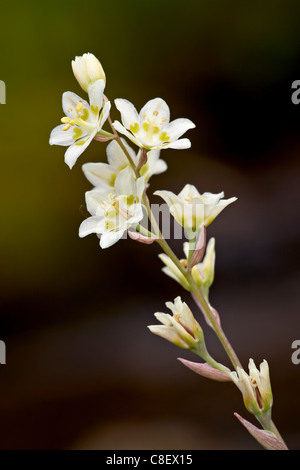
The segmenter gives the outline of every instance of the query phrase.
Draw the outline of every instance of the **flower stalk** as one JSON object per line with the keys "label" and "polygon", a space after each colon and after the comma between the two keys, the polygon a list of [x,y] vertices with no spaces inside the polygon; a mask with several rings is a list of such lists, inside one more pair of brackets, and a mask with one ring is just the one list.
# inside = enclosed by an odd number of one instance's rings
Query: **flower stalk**
{"label": "flower stalk", "polygon": [[[245,372],[237,355],[222,328],[219,314],[210,304],[209,291],[214,279],[215,253],[215,241],[213,237],[206,244],[206,227],[230,204],[238,198],[223,199],[224,193],[199,193],[195,186],[188,184],[177,195],[170,191],[160,190],[154,193],[165,201],[171,214],[177,223],[183,227],[187,240],[183,246],[185,259],[179,259],[165,238],[152,211],[147,192],[150,176],[164,172],[167,168],[166,162],[160,159],[160,151],[167,148],[186,149],[191,146],[190,140],[181,136],[196,125],[191,121],[183,118],[170,121],[170,111],[166,102],[160,98],[150,99],[138,114],[133,104],[126,100],[118,98],[114,102],[121,115],[121,122],[111,120],[110,113],[111,103],[104,93],[106,78],[102,65],[93,54],[87,53],[71,62],[74,74],[82,89],[88,94],[89,103],[70,91],[63,94],[63,108],[65,115],[61,120],[61,125],[52,130],[50,144],[67,146],[65,161],[71,169],[78,158],[93,140],[103,143],[109,142],[106,150],[108,163],[88,163],[82,166],[83,172],[94,188],[86,193],[86,204],[91,216],[82,222],[79,229],[80,238],[95,232],[100,239],[100,248],[107,248],[119,241],[126,232],[132,239],[145,244],[157,243],[163,251],[159,256],[165,265],[163,271],[188,291],[208,324],[214,331],[223,347],[234,371],[214,359],[207,350],[202,329],[188,306],[178,295],[173,302],[165,303],[174,315],[158,312],[154,315],[161,324],[149,326],[150,331],[180,347],[189,350],[206,362],[199,364],[180,359],[183,364],[200,375],[219,381],[231,381],[241,391],[246,409],[259,421],[264,429],[259,429],[237,414],[234,414],[255,439],[267,449],[282,450],[287,448],[271,418],[273,399],[267,362],[263,361],[258,370],[251,358],[249,362],[249,375]],[[118,133],[126,137],[138,147],[137,154]],[[146,228],[141,224],[146,211],[151,229]],[[103,129],[105,121],[109,124],[111,132]]]}

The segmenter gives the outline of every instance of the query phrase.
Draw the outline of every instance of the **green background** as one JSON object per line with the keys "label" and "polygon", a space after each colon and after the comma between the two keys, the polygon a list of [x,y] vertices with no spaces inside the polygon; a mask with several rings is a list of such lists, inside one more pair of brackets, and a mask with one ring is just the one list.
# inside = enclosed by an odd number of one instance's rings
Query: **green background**
{"label": "green background", "polygon": [[[105,145],[93,141],[71,172],[63,161],[64,147],[49,147],[49,134],[62,117],[61,94],[68,89],[84,96],[70,69],[72,58],[90,51],[100,59],[107,76],[106,93],[109,99],[128,98],[139,110],[149,99],[160,96],[170,105],[171,118],[189,117],[197,126],[185,135],[193,141],[191,150],[165,150],[162,156],[168,163],[168,172],[151,179],[150,193],[157,189],[180,190],[187,183],[195,184],[200,191],[224,192],[226,197],[238,196],[238,201],[227,209],[208,229],[208,236],[216,236],[216,277],[210,300],[221,315],[223,327],[246,368],[250,356],[259,364],[265,358],[270,365],[274,397],[274,420],[291,448],[299,448],[299,366],[291,363],[291,343],[300,337],[299,300],[299,190],[300,108],[291,103],[291,83],[300,77],[299,1],[267,0],[260,2],[210,0],[186,1],[88,1],[12,2],[1,5],[1,52],[0,79],[6,81],[6,104],[0,107],[1,137],[1,190],[0,273],[1,289],[0,338],[6,342],[8,364],[0,366],[0,449],[254,449],[259,448],[233,416],[235,410],[251,422],[237,390],[232,385],[209,382],[184,368],[175,358],[195,360],[193,356],[149,333],[147,325],[155,323],[153,312],[166,311],[164,303],[180,294],[198,316],[196,308],[183,290],[162,274],[158,247],[123,240],[108,250],[101,250],[96,236],[78,239],[78,227],[87,215],[83,193],[91,188],[80,168],[87,161],[105,161]],[[211,355],[228,365],[218,341],[199,316]],[[179,255],[182,244],[178,241],[173,245]],[[112,119],[120,118],[113,106]]]}

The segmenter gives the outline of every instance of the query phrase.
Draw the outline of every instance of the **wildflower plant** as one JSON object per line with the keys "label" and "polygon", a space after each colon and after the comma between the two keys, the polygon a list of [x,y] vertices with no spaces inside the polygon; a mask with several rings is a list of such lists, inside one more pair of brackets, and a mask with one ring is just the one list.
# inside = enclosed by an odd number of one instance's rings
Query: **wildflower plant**
{"label": "wildflower plant", "polygon": [[[106,77],[100,61],[92,54],[87,53],[71,62],[74,75],[82,89],[87,94],[88,101],[71,92],[63,93],[63,115],[60,125],[51,132],[50,144],[66,146],[65,161],[71,169],[86,148],[94,141],[106,145],[107,163],[85,163],[82,168],[85,176],[94,187],[86,193],[86,203],[90,216],[80,224],[79,237],[95,234],[100,238],[100,247],[104,249],[112,246],[127,235],[132,239],[145,244],[157,243],[163,252],[158,255],[163,264],[162,271],[189,293],[209,326],[214,330],[228,357],[230,368],[214,359],[208,352],[202,328],[189,307],[178,295],[173,302],[166,302],[166,306],[172,313],[155,312],[155,318],[160,323],[148,326],[150,331],[179,347],[188,350],[200,358],[202,362],[193,362],[179,357],[181,363],[199,375],[216,381],[229,382],[240,390],[245,407],[259,422],[260,428],[235,413],[237,418],[249,432],[266,450],[288,450],[272,419],[273,398],[268,363],[264,359],[258,370],[253,360],[249,360],[249,372],[245,371],[222,328],[220,316],[211,303],[208,292],[214,280],[215,268],[215,238],[210,238],[207,243],[207,228],[226,207],[236,201],[236,196],[225,200],[223,191],[217,194],[206,192],[201,194],[195,186],[186,184],[178,195],[169,190],[160,190],[153,193],[166,203],[169,213],[184,230],[185,239],[183,243],[181,258],[176,255],[165,237],[155,217],[148,197],[149,179],[154,175],[167,171],[167,163],[160,158],[161,151],[168,148],[187,149],[191,146],[190,139],[181,136],[196,126],[190,119],[181,118],[170,121],[170,111],[166,102],[160,98],[149,100],[138,114],[134,105],[125,99],[115,99],[114,103],[120,114],[120,120],[112,121],[110,115],[111,103],[105,93]],[[105,124],[110,130],[103,130]]]}

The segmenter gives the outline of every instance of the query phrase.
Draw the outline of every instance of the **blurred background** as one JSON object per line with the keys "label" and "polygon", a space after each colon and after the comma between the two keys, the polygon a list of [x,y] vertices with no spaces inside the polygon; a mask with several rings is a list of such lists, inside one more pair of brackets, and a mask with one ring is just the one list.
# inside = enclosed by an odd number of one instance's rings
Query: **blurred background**
{"label": "blurred background", "polygon": [[[0,79],[6,82],[6,104],[0,107],[1,135],[1,259],[0,274],[1,290],[0,339],[6,342],[7,364],[0,366],[0,448],[9,449],[260,449],[232,414],[237,412],[255,424],[244,408],[238,390],[229,384],[211,382],[186,369],[176,358],[195,360],[194,356],[151,334],[146,326],[155,323],[154,311],[166,311],[164,303],[181,294],[202,324],[210,354],[229,365],[213,332],[207,327],[187,293],[162,273],[158,247],[123,240],[109,249],[101,251],[96,235],[79,240],[78,227],[87,215],[84,193],[91,188],[80,167],[87,161],[106,161],[105,144],[92,143],[72,171],[63,163],[64,147],[49,147],[49,134],[62,117],[61,94],[68,90],[84,95],[72,73],[71,59],[90,51],[100,59],[107,76],[106,95],[112,100],[119,97],[132,101],[138,110],[151,98],[162,97],[170,106],[172,118],[189,117],[197,126],[185,135],[192,140],[191,150],[165,150],[162,156],[168,163],[168,171],[151,179],[150,194],[159,188],[179,192],[186,183],[195,184],[200,191],[225,192],[225,197],[239,197],[209,228],[208,236],[216,236],[216,279],[211,291],[211,302],[221,315],[223,327],[245,368],[250,356],[259,364],[264,358],[269,361],[274,397],[273,418],[290,448],[300,450],[300,365],[292,364],[292,342],[300,338],[299,256],[300,214],[299,198],[300,108],[291,102],[292,82],[300,78],[300,2],[269,0],[258,2],[207,0],[141,2],[134,0],[97,1],[33,2],[10,1],[1,6],[1,56]],[[178,255],[181,251],[181,241],[172,244]],[[113,106],[112,119],[120,118]]]}

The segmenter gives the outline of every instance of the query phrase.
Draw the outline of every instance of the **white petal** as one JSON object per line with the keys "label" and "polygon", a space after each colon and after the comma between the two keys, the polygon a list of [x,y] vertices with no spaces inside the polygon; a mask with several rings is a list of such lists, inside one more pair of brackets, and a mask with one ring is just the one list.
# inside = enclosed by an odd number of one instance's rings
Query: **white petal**
{"label": "white petal", "polygon": [[151,175],[160,174],[166,171],[168,167],[166,162],[163,160],[160,159],[152,165],[150,167],[150,173]]}
{"label": "white petal", "polygon": [[[72,92],[65,92],[64,94],[63,92],[62,102],[63,110],[66,116],[73,118],[73,114],[70,112],[75,113],[75,108],[79,102],[82,102],[84,108],[90,109],[89,103],[76,94]],[[72,111],[69,110],[72,108]]]}
{"label": "white petal", "polygon": [[104,228],[104,222],[105,222],[103,217],[90,217],[88,218],[82,222],[79,228],[79,237],[81,238],[86,236],[92,233],[94,233],[98,234],[103,232]]}
{"label": "white petal", "polygon": [[171,326],[172,324],[171,318],[172,318],[170,314],[168,314],[161,312],[156,312],[154,315],[156,319],[164,325],[167,326]]}
{"label": "white petal", "polygon": [[195,128],[195,125],[191,120],[183,118],[179,118],[171,122],[171,123],[162,129],[166,131],[172,141],[176,140],[189,129]]}
{"label": "white petal", "polygon": [[[107,159],[110,166],[116,171],[118,171],[124,168],[129,165],[129,163],[127,159],[125,154],[120,146],[117,141],[113,140],[113,141],[109,143],[106,149]],[[128,151],[129,151],[135,155],[134,151],[128,145],[125,140],[121,139],[123,143],[126,147]]]}
{"label": "white petal", "polygon": [[116,232],[106,232],[101,235],[100,244],[101,248],[107,248],[111,246],[121,239],[124,234],[125,230],[120,230]]}
{"label": "white petal", "polygon": [[148,116],[151,121],[154,117],[159,121],[164,120],[166,124],[167,123],[168,123],[170,119],[170,112],[169,108],[167,104],[163,99],[159,98],[154,98],[146,103],[146,105],[141,109],[140,114],[140,118],[142,122],[144,114]]}
{"label": "white petal", "polygon": [[52,145],[71,146],[74,142],[73,135],[73,128],[71,127],[66,131],[62,130],[66,125],[65,123],[54,128],[51,133],[49,141],[49,144]]}
{"label": "white petal", "polygon": [[135,178],[134,180],[133,170],[128,166],[120,172],[117,176],[115,183],[115,188],[118,195],[128,195],[134,194],[135,196],[136,191]]}
{"label": "white petal", "polygon": [[208,192],[206,192],[202,194],[202,196],[204,200],[208,204],[215,205],[219,203],[220,199],[224,197],[224,192],[216,193],[216,194]]}
{"label": "white petal", "polygon": [[141,204],[137,204],[136,206],[135,204],[135,211],[134,215],[130,218],[128,220],[126,224],[127,227],[125,228],[128,228],[135,224],[139,223],[143,218],[144,214],[143,215],[143,210]]}
{"label": "white petal", "polygon": [[184,200],[187,198],[193,198],[197,197],[197,198],[201,196],[201,194],[200,194],[195,186],[187,183],[178,195],[179,198],[183,200]]}
{"label": "white petal", "polygon": [[168,326],[160,325],[150,325],[152,326],[148,326],[149,330],[153,333],[167,340],[184,349],[189,349],[189,346],[179,337],[177,332],[176,329]]}
{"label": "white petal", "polygon": [[163,190],[158,190],[153,193],[153,194],[158,196],[162,198],[168,205],[169,207],[174,205],[175,204],[180,204],[181,206],[181,202],[178,196],[172,192],[171,191]]}
{"label": "white petal", "polygon": [[95,216],[100,216],[104,215],[104,212],[102,208],[102,203],[107,200],[108,196],[111,192],[111,188],[99,190],[98,188],[86,192],[85,197],[87,208],[90,213]]}
{"label": "white petal", "polygon": [[117,132],[118,132],[124,135],[129,139],[136,144],[136,145],[141,146],[138,139],[131,133],[118,121],[114,121],[113,126]]}
{"label": "white petal", "polygon": [[106,102],[104,106],[100,116],[99,127],[102,128],[108,117],[110,112],[111,107],[111,103],[109,102],[110,101]]}
{"label": "white petal", "polygon": [[162,147],[163,148],[184,149],[190,148],[191,147],[191,143],[189,139],[185,138],[184,139],[180,139],[173,142],[171,142],[167,144],[163,144]]}
{"label": "white petal", "polygon": [[141,177],[136,180],[136,195],[139,199],[139,201],[142,201],[142,199],[146,183],[145,182],[145,178],[143,177]]}
{"label": "white petal", "polygon": [[116,171],[109,165],[101,162],[99,163],[89,163],[82,165],[82,169],[86,177],[94,186],[113,187],[115,181],[116,175]]}
{"label": "white petal", "polygon": [[92,106],[95,108],[98,108],[98,113],[102,107],[103,103],[103,92],[105,87],[105,83],[103,79],[99,79],[93,83],[88,87],[88,92],[90,104]]}
{"label": "white petal", "polygon": [[210,224],[223,210],[226,207],[233,202],[234,202],[238,199],[235,197],[234,197],[227,200],[220,201],[217,205],[210,207],[209,208],[207,215],[207,219],[206,226]]}
{"label": "white petal", "polygon": [[[78,158],[84,151],[87,148],[94,136],[95,135],[91,135],[91,136],[87,138],[85,137],[78,140],[72,145],[68,148],[65,154],[64,158],[67,165],[72,169]],[[85,142],[82,144],[77,144],[80,142]]]}
{"label": "white petal", "polygon": [[115,104],[117,108],[121,114],[121,120],[125,128],[130,128],[131,125],[133,125],[138,122],[139,124],[139,117],[136,109],[132,103],[125,99],[115,99]]}

